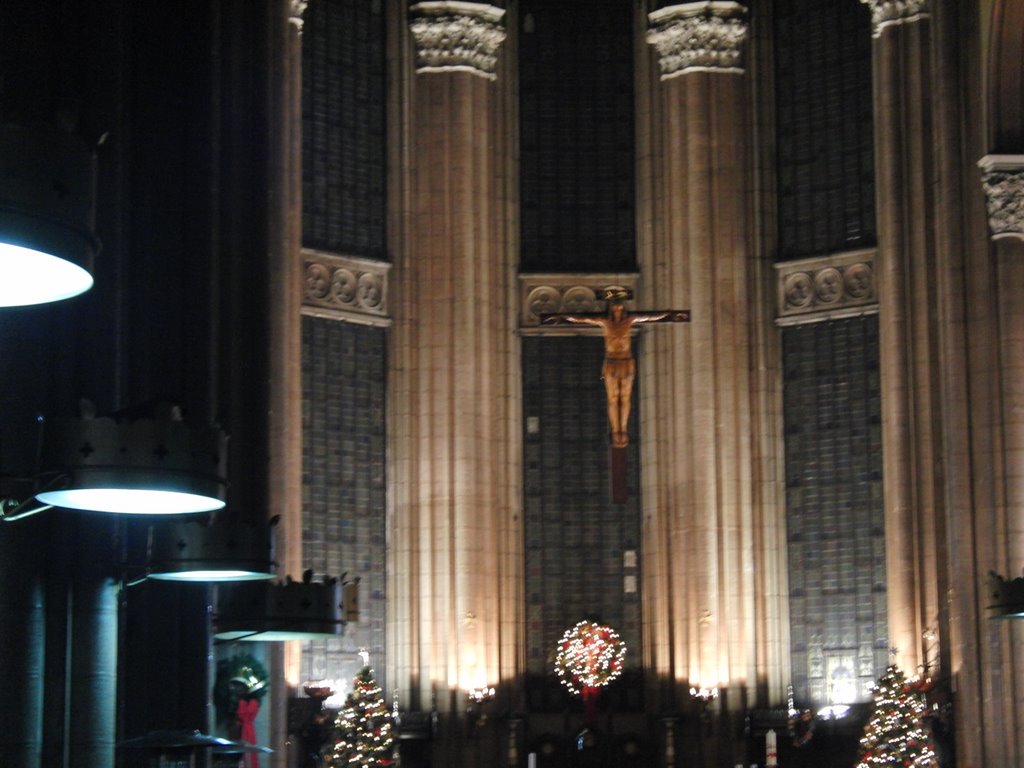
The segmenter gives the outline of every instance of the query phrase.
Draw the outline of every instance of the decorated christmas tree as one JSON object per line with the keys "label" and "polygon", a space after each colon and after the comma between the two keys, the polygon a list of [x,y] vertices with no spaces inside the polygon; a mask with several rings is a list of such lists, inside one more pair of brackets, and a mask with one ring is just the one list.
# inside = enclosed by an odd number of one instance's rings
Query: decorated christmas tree
{"label": "decorated christmas tree", "polygon": [[352,690],[335,720],[335,741],[332,752],[329,756],[329,764],[334,768],[394,765],[392,757],[393,736],[391,715],[385,704],[380,686],[376,682],[371,668],[367,664],[355,676]]}
{"label": "decorated christmas tree", "polygon": [[865,728],[865,733],[861,740],[860,759],[857,768],[871,768],[875,766],[897,766],[901,768],[930,768],[938,765],[924,720],[927,710],[923,684],[916,678],[907,678],[897,666],[891,664],[874,688],[874,705],[871,717]]}

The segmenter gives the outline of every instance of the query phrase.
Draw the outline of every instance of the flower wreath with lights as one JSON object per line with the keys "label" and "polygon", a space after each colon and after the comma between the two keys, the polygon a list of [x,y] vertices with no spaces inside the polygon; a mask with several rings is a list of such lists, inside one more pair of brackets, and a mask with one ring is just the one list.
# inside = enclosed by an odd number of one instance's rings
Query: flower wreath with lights
{"label": "flower wreath with lights", "polygon": [[265,667],[253,655],[241,653],[219,661],[217,667],[217,675],[214,688],[214,702],[220,721],[228,721],[235,717],[239,701],[244,700],[262,700],[269,688],[269,676]]}
{"label": "flower wreath with lights", "polygon": [[586,690],[605,686],[621,674],[627,646],[612,628],[584,619],[565,632],[558,646],[554,669],[565,686],[574,694],[583,695]]}

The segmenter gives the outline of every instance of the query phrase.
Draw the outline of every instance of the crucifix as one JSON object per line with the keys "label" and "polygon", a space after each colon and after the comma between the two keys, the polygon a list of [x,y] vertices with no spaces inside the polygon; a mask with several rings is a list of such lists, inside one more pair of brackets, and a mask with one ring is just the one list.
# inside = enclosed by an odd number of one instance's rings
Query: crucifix
{"label": "crucifix", "polygon": [[541,323],[549,325],[560,324],[590,325],[600,327],[604,338],[605,354],[602,372],[606,393],[611,439],[610,457],[612,486],[612,502],[624,503],[627,497],[626,482],[626,447],[628,443],[628,420],[631,408],[632,389],[636,371],[636,364],[632,354],[632,335],[634,326],[646,323],[669,322],[688,322],[690,318],[689,310],[666,310],[642,312],[630,312],[625,309],[624,301],[633,297],[630,290],[613,286],[602,291],[599,297],[607,303],[607,313],[555,314],[541,314]]}

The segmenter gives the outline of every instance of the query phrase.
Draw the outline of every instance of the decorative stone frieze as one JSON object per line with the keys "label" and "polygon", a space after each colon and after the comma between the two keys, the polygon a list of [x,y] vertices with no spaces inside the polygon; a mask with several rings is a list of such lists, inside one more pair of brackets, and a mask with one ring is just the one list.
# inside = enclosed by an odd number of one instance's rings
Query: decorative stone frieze
{"label": "decorative stone frieze", "polygon": [[662,81],[690,72],[743,73],[743,68],[739,64],[742,44],[747,35],[746,8],[738,2],[708,1],[674,5],[649,13],[650,26],[646,39],[658,52]]}
{"label": "decorative stone frieze", "polygon": [[777,263],[777,325],[791,325],[877,312],[877,295],[874,274],[875,250],[851,252],[795,261]]}
{"label": "decorative stone frieze", "polygon": [[546,313],[576,313],[601,312],[605,310],[605,303],[599,298],[600,292],[609,287],[623,288],[635,297],[638,275],[634,273],[598,274],[528,274],[520,275],[520,331],[525,334],[573,335],[592,333],[600,334],[600,329],[577,326],[540,326],[540,315]]}
{"label": "decorative stone frieze", "polygon": [[861,0],[862,3],[869,6],[872,14],[873,36],[878,38],[886,27],[909,23],[928,18],[928,0]]}
{"label": "decorative stone frieze", "polygon": [[1024,155],[988,155],[977,163],[982,170],[982,185],[986,196],[991,236],[993,240],[1004,238],[1024,238]]}
{"label": "decorative stone frieze", "polygon": [[290,24],[296,28],[298,34],[302,35],[304,20],[304,14],[308,4],[308,0],[289,0],[289,15],[288,20]]}
{"label": "decorative stone frieze", "polygon": [[304,249],[302,253],[303,257],[304,285],[302,313],[384,327],[390,325],[387,304],[387,276],[391,265],[385,262],[338,255]]}
{"label": "decorative stone frieze", "polygon": [[443,0],[417,3],[410,7],[410,29],[416,46],[416,71],[420,73],[430,72],[463,71],[489,79],[496,79],[497,49],[507,36],[502,22],[506,11],[491,5],[453,0]]}

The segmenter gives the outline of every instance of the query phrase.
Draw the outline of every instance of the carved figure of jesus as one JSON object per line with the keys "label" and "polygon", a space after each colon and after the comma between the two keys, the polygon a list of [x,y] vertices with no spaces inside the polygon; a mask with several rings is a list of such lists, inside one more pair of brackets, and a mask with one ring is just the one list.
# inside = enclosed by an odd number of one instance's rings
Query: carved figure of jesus
{"label": "carved figure of jesus", "polygon": [[613,447],[622,448],[628,445],[628,420],[630,415],[632,390],[636,372],[636,363],[632,353],[632,329],[635,325],[652,322],[675,322],[689,320],[688,313],[677,311],[639,312],[627,312],[621,300],[609,300],[607,315],[592,314],[580,315],[561,314],[543,316],[542,322],[548,324],[563,322],[573,324],[600,326],[604,337],[605,355],[602,372],[606,392],[608,413]]}

